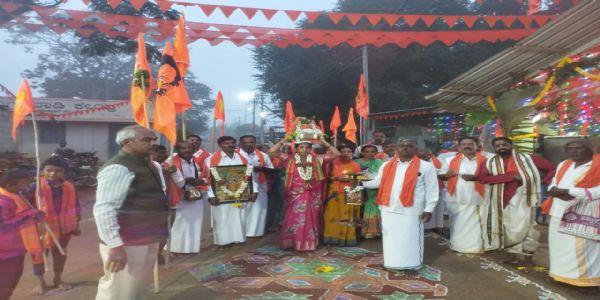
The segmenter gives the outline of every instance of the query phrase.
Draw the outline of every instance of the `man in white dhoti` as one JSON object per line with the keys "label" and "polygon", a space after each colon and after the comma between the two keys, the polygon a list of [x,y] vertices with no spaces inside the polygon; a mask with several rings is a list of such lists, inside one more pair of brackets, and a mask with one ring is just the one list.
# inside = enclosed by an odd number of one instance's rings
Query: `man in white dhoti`
{"label": "man in white dhoti", "polygon": [[[236,243],[242,243],[246,241],[246,203],[234,203],[220,204],[211,186],[208,190],[209,201],[211,205],[211,209],[213,221],[214,237],[214,243],[219,246],[224,246]],[[236,141],[233,137],[227,136],[222,136],[217,141],[221,150],[214,153],[206,160],[207,166],[211,169],[220,166],[249,165],[249,162],[245,157],[235,152]],[[258,183],[252,175],[252,198],[252,202],[256,199],[258,191]],[[211,181],[215,177],[211,175]]]}
{"label": "man in white dhoti", "polygon": [[[548,194],[553,197],[545,202],[551,216],[549,231],[550,276],[558,281],[581,287],[600,287],[600,154],[593,155],[591,144],[583,140],[575,140],[566,144],[565,149],[570,158],[559,164],[557,174],[553,179]],[[566,223],[571,223],[570,228],[579,228],[588,234],[580,234],[576,235],[564,233]],[[566,209],[574,205],[567,218],[563,218]],[[592,208],[586,211],[584,206]]]}
{"label": "man in white dhoti", "polygon": [[458,140],[459,152],[452,157],[447,157],[448,172],[443,176],[447,179],[446,190],[446,205],[449,216],[450,234],[450,248],[454,251],[464,253],[484,253],[484,230],[486,222],[486,217],[480,209],[485,203],[485,186],[477,181],[478,166],[486,162],[487,158],[477,151],[478,147],[478,139],[474,137],[463,137]]}
{"label": "man in white dhoti", "polygon": [[541,184],[539,169],[553,175],[554,166],[543,159],[514,151],[511,139],[503,137],[497,137],[492,142],[496,155],[486,161],[485,165],[479,167],[479,181],[488,185],[489,191],[488,193],[490,204],[486,213],[487,217],[486,232],[484,236],[485,250],[506,249],[511,255],[506,262],[515,264],[520,263],[516,255],[524,255],[526,264],[533,265],[531,257],[539,246],[539,239],[540,233],[535,229],[534,210],[539,201]]}
{"label": "man in white dhoti", "polygon": [[[432,217],[425,225],[425,230],[433,230],[437,231],[444,227],[444,215],[445,207],[443,199],[443,185],[441,179],[439,179],[440,199],[437,204],[435,208],[432,212]],[[421,159],[428,162],[432,163],[434,167],[439,178],[444,174],[445,174],[448,168],[445,162],[439,159],[431,153],[430,149],[423,148],[417,149],[417,156]]]}
{"label": "man in white dhoti", "polygon": [[265,172],[273,170],[273,165],[268,155],[260,150],[256,149],[256,137],[252,135],[245,135],[239,138],[240,148],[238,153],[244,156],[253,167],[253,176],[258,183],[258,195],[256,201],[247,204],[246,221],[246,237],[259,237],[263,236],[265,231],[268,202],[268,185]]}
{"label": "man in white dhoti", "polygon": [[383,164],[374,180],[362,183],[366,188],[380,188],[376,199],[381,211],[384,267],[392,269],[403,269],[408,270],[412,273],[416,272],[423,262],[424,238],[424,223],[430,220],[432,212],[438,202],[439,194],[438,179],[435,169],[432,164],[419,159],[416,155],[416,145],[414,141],[406,140],[400,140],[397,144],[395,156],[387,162]]}
{"label": "man in white dhoti", "polygon": [[[206,166],[198,164],[193,157],[194,149],[193,143],[185,142],[179,142],[177,145],[178,152],[166,161],[166,164],[176,167],[178,171],[182,174],[185,180],[184,185],[179,187],[173,187],[172,193],[173,197],[177,197],[179,201],[175,209],[175,218],[171,229],[170,244],[170,252],[177,254],[191,254],[200,252],[203,217],[204,213],[204,203],[208,198],[206,190],[208,181]],[[198,194],[194,198],[194,193]]]}

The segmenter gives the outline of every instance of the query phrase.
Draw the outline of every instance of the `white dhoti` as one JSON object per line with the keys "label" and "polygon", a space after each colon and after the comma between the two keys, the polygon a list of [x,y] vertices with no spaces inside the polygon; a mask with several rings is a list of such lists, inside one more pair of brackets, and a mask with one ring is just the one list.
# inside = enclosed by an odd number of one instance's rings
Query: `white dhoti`
{"label": "white dhoti", "polygon": [[549,228],[549,244],[550,266],[549,275],[556,280],[562,282],[572,285],[585,287],[592,286],[600,286],[600,242],[582,238],[571,235],[558,232],[561,218],[552,216]]}
{"label": "white dhoti", "polygon": [[441,193],[440,194],[440,200],[437,204],[435,209],[432,212],[432,216],[430,220],[426,223],[424,224],[424,228],[427,229],[443,228],[444,226],[444,203],[445,191]]}
{"label": "white dhoti", "polygon": [[213,225],[214,243],[217,245],[227,245],[233,243],[241,243],[246,241],[246,203],[240,208],[233,207],[233,204],[222,204],[215,206],[211,206],[211,210],[214,227]]}
{"label": "white dhoti", "polygon": [[416,269],[420,267],[423,261],[424,239],[424,227],[418,216],[412,215],[406,215],[394,213],[382,210],[381,212],[384,267],[392,269]]}
{"label": "white dhoti", "polygon": [[[496,249],[500,247],[507,249],[507,252],[515,254],[531,255],[536,251],[539,246],[539,240],[540,234],[535,228],[534,209],[527,204],[524,198],[522,187],[517,190],[516,195],[511,199],[506,208],[502,208],[502,203],[494,203],[486,209],[486,213],[491,212],[487,216],[492,218],[487,220],[488,224],[486,234],[484,235],[486,244],[486,250]],[[501,219],[502,225],[502,230],[498,226]],[[502,212],[500,216],[497,214],[500,208]]]}
{"label": "white dhoti", "polygon": [[176,213],[173,225],[171,230],[170,247],[170,251],[176,253],[196,253],[200,252],[202,228],[203,216],[204,208],[207,197],[205,193],[202,200],[194,201],[190,201],[182,200],[176,210]]}
{"label": "white dhoti", "polygon": [[124,269],[116,273],[107,271],[109,247],[101,243],[99,248],[104,267],[105,273],[99,281],[97,294],[95,300],[110,300],[123,299],[138,300],[147,299],[150,286],[152,281],[153,267],[156,262],[158,253],[158,242],[153,244],[134,246],[124,246],[127,257],[127,263]]}
{"label": "white dhoti", "polygon": [[264,235],[265,229],[267,212],[268,200],[268,196],[266,191],[261,188],[259,191],[256,201],[252,203],[247,203],[246,224],[246,236],[251,237],[259,237]]}
{"label": "white dhoti", "polygon": [[485,220],[482,216],[480,210],[481,205],[467,204],[462,204],[455,202],[448,202],[447,205],[449,217],[450,237],[450,248],[454,251],[465,253],[483,253],[484,249],[484,239],[483,235]]}

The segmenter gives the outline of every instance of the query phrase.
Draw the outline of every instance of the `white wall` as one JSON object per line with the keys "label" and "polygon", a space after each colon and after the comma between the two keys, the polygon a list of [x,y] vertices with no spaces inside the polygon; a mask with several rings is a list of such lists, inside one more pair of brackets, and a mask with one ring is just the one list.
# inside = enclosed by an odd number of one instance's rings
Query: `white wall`
{"label": "white wall", "polygon": [[[109,142],[108,138],[109,132],[109,123],[87,122],[68,122],[66,125],[66,137],[67,147],[79,152],[96,152],[96,155],[102,160],[106,160],[108,156]],[[18,148],[19,152],[34,156],[33,130],[31,122],[26,122],[26,124],[20,128],[18,136]],[[58,143],[40,143],[40,158],[44,159],[50,156],[55,149],[59,147]]]}

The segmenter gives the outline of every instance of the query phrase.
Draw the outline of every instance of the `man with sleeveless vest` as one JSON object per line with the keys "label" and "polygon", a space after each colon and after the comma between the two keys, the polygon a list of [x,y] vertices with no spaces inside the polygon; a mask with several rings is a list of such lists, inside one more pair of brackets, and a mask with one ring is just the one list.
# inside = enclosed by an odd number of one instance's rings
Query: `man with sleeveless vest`
{"label": "man with sleeveless vest", "polygon": [[99,281],[96,299],[146,299],[152,277],[152,269],[158,254],[159,243],[167,238],[167,227],[168,205],[162,172],[159,164],[150,160],[149,155],[152,151],[152,145],[158,139],[153,131],[133,124],[122,129],[116,134],[116,141],[121,147],[120,152],[105,163],[97,177],[98,183],[93,213],[101,242],[99,248],[103,263],[104,274]]}

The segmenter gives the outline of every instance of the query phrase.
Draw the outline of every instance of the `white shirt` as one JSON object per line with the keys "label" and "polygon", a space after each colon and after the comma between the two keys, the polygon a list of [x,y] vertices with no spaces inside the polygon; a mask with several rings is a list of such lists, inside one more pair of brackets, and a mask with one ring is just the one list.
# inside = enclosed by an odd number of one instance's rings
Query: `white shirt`
{"label": "white shirt", "polygon": [[[256,149],[252,153],[248,153],[244,150],[240,148],[239,153],[242,155],[247,159],[248,159],[249,164],[253,166],[253,167],[257,167],[260,166],[259,159],[258,154],[257,156],[256,151],[261,151]],[[268,168],[274,168],[272,163],[268,155],[263,152],[262,152],[265,162],[265,167]],[[260,184],[261,193],[262,192],[266,192],[267,190],[267,184],[266,182],[262,184]],[[255,171],[253,171],[253,177],[257,179],[257,182],[261,172]]]}
{"label": "white shirt", "polygon": [[[576,167],[574,162],[567,170],[559,184],[556,183],[556,175],[553,179],[551,184],[548,188],[549,190],[553,187],[557,187],[561,189],[569,189],[569,194],[577,199],[587,199],[588,197],[585,192],[586,188],[575,187],[577,182],[585,177],[591,167],[592,161],[591,161]],[[571,202],[572,201],[566,201],[555,197],[553,200],[553,204],[550,213],[550,215],[561,218],[564,212]],[[586,190],[591,194],[593,200],[600,200],[600,185]],[[565,162],[563,161],[557,166],[557,172],[560,170]]]}
{"label": "white shirt", "polygon": [[[475,189],[475,181],[467,181],[462,178],[461,175],[475,175],[477,170],[478,166],[477,158],[470,159],[466,156],[463,155],[460,164],[457,176],[458,176],[456,187],[456,193],[453,195],[447,194],[448,201],[456,202],[462,204],[479,205],[483,204],[483,199],[479,193]],[[455,157],[456,156],[446,158],[447,162],[448,166]]]}
{"label": "white shirt", "polygon": [[[221,159],[218,166],[223,166],[242,165],[244,164],[240,157],[240,154],[234,152],[233,157],[229,157],[225,152],[221,151]],[[258,187],[259,185],[256,176],[252,176],[253,188],[253,193],[258,193]],[[215,197],[214,193],[211,186],[207,191],[209,199]],[[212,155],[205,160],[207,168],[210,168],[210,163]]]}
{"label": "white shirt", "polygon": [[[129,171],[124,165],[114,164],[104,168],[98,173],[97,178],[98,183],[96,193],[96,201],[93,209],[93,213],[100,239],[110,248],[118,247],[124,244],[119,233],[119,225],[117,219],[117,210],[120,209],[125,200],[130,186],[135,177],[134,173]],[[166,188],[161,167],[157,162],[151,162],[159,175],[163,191],[167,189]],[[179,172],[171,174],[173,180],[177,181],[181,180]]]}
{"label": "white shirt", "polygon": [[[437,174],[435,168],[431,163],[421,160],[417,182],[415,187],[413,207],[404,207],[400,201],[400,194],[404,180],[404,176],[411,161],[403,162],[399,160],[397,166],[395,177],[390,195],[389,206],[379,206],[382,211],[408,215],[420,215],[424,212],[433,212],[439,199],[439,190]],[[370,181],[364,182],[363,185],[368,188],[377,188],[381,185],[381,180],[385,166],[390,162],[388,161],[381,166],[375,178]]]}

